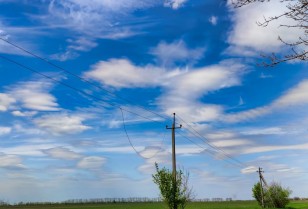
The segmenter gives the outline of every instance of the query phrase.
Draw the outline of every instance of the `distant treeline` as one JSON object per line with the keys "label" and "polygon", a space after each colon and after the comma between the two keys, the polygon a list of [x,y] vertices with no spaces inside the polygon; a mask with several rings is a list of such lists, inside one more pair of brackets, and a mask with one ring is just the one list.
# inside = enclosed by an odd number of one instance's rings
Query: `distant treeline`
{"label": "distant treeline", "polygon": [[[102,198],[82,199],[72,199],[60,202],[20,202],[13,204],[8,203],[3,201],[0,201],[0,206],[27,205],[51,205],[70,204],[91,204],[112,203],[141,203],[145,202],[149,203],[153,202],[153,203],[162,201],[161,198],[157,198],[139,197],[132,197],[130,198]],[[193,202],[217,202],[228,201],[232,201],[232,198],[204,198],[202,199],[194,199]],[[304,198],[294,197],[295,198],[291,198],[291,200],[308,200],[308,198]]]}
{"label": "distant treeline", "polygon": [[139,197],[132,197],[128,198],[103,198],[85,199],[75,199],[67,200],[61,203],[66,203],[70,204],[75,203],[81,204],[79,203],[121,203],[138,202],[160,202],[162,201],[161,198],[157,198]]}
{"label": "distant treeline", "polygon": [[91,204],[110,203],[128,203],[132,202],[136,203],[141,202],[139,203],[146,202],[150,203],[153,202],[160,202],[162,201],[161,198],[156,198],[138,197],[133,197],[129,198],[102,198],[82,199],[72,199],[60,202],[23,202],[23,201],[13,204],[8,203],[3,201],[0,201],[0,206],[19,205],[50,205],[69,204]]}
{"label": "distant treeline", "polygon": [[[158,197],[157,198],[139,197],[132,197],[128,198],[101,198],[81,199],[72,199],[60,202],[19,202],[15,204],[10,204],[3,201],[0,201],[0,205],[49,205],[68,204],[90,204],[111,203],[141,203],[145,202],[149,203],[154,202],[152,203],[158,202],[162,202],[162,199]],[[228,201],[232,201],[232,198],[225,198],[227,199],[219,198],[211,198],[213,199],[206,198],[202,198],[204,199],[194,199],[193,202],[208,202],[212,201],[215,202]]]}

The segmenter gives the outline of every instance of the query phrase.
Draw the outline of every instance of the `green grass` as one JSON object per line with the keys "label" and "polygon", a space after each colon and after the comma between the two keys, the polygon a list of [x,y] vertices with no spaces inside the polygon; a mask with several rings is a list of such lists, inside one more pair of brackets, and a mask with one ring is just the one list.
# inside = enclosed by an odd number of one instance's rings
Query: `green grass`
{"label": "green grass", "polygon": [[308,201],[292,201],[288,206],[289,209],[308,209]]}
{"label": "green grass", "polygon": [[[0,206],[0,209],[168,209],[163,203],[106,203],[104,204],[72,204],[64,205],[66,204],[44,205],[31,205],[9,206]],[[233,201],[231,202],[194,202],[187,205],[186,209],[261,209],[261,208],[256,201]],[[308,209],[308,201],[293,201],[288,205],[288,209]]]}

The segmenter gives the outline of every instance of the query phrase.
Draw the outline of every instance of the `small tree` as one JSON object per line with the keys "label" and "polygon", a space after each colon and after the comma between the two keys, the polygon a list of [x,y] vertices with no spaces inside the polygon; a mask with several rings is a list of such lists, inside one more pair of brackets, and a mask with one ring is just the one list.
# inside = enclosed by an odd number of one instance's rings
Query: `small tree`
{"label": "small tree", "polygon": [[[273,182],[268,188],[263,190],[263,195],[264,207],[267,208],[285,208],[286,206],[289,202],[289,195],[291,194],[291,190],[287,188],[283,188],[279,183]],[[258,184],[255,184],[252,190],[253,192],[253,197],[258,201],[259,205],[263,206],[262,205],[262,202],[261,187],[260,183],[256,183]]]}
{"label": "small tree", "polygon": [[156,174],[152,175],[154,183],[158,185],[163,201],[166,203],[169,209],[177,208],[179,206],[183,209],[184,209],[189,201],[191,201],[193,195],[192,194],[192,190],[188,185],[189,173],[187,172],[184,174],[183,170],[181,170],[177,171],[176,176],[176,182],[174,182],[172,172],[164,167],[161,169],[159,168],[157,163],[155,163],[156,170]]}
{"label": "small tree", "polygon": [[252,189],[253,195],[254,198],[256,199],[260,206],[262,206],[262,194],[261,189],[261,185],[258,181],[258,183],[256,183]]}
{"label": "small tree", "polygon": [[272,206],[278,208],[285,208],[288,203],[290,202],[289,197],[292,192],[291,191],[289,188],[283,188],[279,183],[273,182],[269,188],[267,192],[270,196],[271,198]]}

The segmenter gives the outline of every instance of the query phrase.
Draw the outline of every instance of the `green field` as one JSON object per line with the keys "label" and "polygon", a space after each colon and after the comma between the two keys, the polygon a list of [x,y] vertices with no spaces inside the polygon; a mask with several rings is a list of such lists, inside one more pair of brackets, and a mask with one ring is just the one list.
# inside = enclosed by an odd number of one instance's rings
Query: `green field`
{"label": "green field", "polygon": [[[163,203],[102,203],[100,204],[65,204],[43,205],[27,205],[5,206],[0,206],[0,209],[14,209],[12,208],[21,209],[23,208],[28,209],[69,209],[168,209]],[[233,201],[231,202],[197,202],[191,203],[187,205],[186,209],[245,209],[260,209],[261,207],[254,201]],[[308,201],[293,201],[288,205],[288,209],[308,209]]]}

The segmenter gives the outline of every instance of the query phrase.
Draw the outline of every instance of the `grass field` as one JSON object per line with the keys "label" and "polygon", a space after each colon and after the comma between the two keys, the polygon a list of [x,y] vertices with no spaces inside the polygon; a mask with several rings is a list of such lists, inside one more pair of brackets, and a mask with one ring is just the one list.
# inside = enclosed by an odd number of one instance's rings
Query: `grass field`
{"label": "grass field", "polygon": [[[163,203],[105,203],[103,204],[71,204],[67,205],[63,204],[49,205],[28,205],[6,206],[0,206],[0,209],[14,209],[12,208],[21,209],[168,209]],[[186,209],[260,209],[261,207],[254,201],[234,201],[230,202],[203,202],[205,203],[197,202],[191,203],[187,205]],[[293,201],[288,205],[288,209],[308,209],[308,201]]]}

